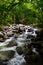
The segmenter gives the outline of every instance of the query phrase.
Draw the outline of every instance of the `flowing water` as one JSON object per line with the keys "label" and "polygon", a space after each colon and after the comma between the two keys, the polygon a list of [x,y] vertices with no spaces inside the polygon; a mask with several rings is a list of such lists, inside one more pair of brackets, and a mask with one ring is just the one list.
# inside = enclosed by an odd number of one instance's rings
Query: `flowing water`
{"label": "flowing water", "polygon": [[[8,47],[0,49],[0,52],[3,51],[1,52],[6,51],[12,50],[15,51],[14,58],[13,58],[10,60],[9,60],[7,65],[22,65],[20,64],[25,63],[25,60],[23,55],[19,55],[16,51],[16,46],[12,46],[14,47],[10,47],[6,48]],[[0,42],[0,47],[3,46],[4,46],[8,45],[11,40],[14,40],[14,37],[10,37],[12,38],[6,40],[5,42],[1,43]],[[22,43],[18,42],[18,46],[22,45]]]}
{"label": "flowing water", "polygon": [[[10,47],[6,47],[9,43],[9,42],[13,40],[14,41],[19,45],[17,46],[22,46],[27,43],[29,43],[27,42],[31,43],[31,38],[27,38],[28,35],[27,34],[31,35],[36,36],[35,32],[35,30],[33,34],[29,33],[27,33],[27,29],[25,33],[26,34],[19,35],[18,38],[15,39],[14,37],[10,37],[9,39],[5,40],[5,42],[1,43],[0,41],[0,47],[3,47],[4,45],[4,48],[0,48],[0,52],[3,51],[1,52],[5,51],[9,51],[10,50],[15,51],[14,57],[7,62],[7,65],[24,65],[26,62],[23,55],[24,54],[20,55],[18,54],[16,50],[16,46]],[[38,54],[36,51],[35,47],[34,49],[33,47],[33,52],[37,53]]]}
{"label": "flowing water", "polygon": [[24,65],[22,64],[26,62],[23,55],[20,55],[16,52],[14,56],[15,57],[10,60],[9,61],[8,65]]}

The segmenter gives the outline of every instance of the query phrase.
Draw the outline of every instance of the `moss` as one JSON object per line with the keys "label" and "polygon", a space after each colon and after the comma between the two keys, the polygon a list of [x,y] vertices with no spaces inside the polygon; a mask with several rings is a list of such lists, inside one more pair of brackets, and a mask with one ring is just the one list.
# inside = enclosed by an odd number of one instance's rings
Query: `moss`
{"label": "moss", "polygon": [[15,53],[15,52],[11,50],[9,51],[2,51],[4,52],[0,51],[0,59],[5,58],[9,58],[9,59],[13,57]]}
{"label": "moss", "polygon": [[2,25],[0,25],[0,30],[3,30],[4,26]]}

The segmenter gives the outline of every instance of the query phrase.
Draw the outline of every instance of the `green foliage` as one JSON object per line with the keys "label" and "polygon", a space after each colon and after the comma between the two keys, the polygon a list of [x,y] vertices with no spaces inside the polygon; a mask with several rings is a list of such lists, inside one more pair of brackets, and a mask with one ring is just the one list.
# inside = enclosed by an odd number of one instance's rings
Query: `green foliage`
{"label": "green foliage", "polygon": [[0,25],[0,30],[2,30],[4,26],[2,25]]}
{"label": "green foliage", "polygon": [[5,25],[10,23],[11,24],[15,22],[16,23],[30,24],[37,23],[38,24],[39,23],[43,23],[43,0],[0,0],[0,24],[1,24]]}
{"label": "green foliage", "polygon": [[[22,22],[23,24],[23,22],[26,24],[30,24],[37,23],[35,24],[42,23],[43,23],[43,17],[42,19],[43,15],[42,12],[43,14],[43,12],[40,11],[38,7],[37,9],[34,4],[35,3],[30,2],[29,3],[25,3],[22,5],[15,7],[15,11],[16,21],[18,23]],[[24,22],[24,21],[25,21],[26,22]]]}

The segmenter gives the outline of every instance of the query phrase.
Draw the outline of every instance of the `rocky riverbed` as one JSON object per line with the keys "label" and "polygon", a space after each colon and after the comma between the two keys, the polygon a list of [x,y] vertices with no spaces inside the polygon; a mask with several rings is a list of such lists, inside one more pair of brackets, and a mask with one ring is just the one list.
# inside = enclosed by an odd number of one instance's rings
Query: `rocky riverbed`
{"label": "rocky riverbed", "polygon": [[42,65],[43,65],[43,28],[37,28],[37,25],[36,27],[34,26],[25,25],[21,24],[15,24],[7,26],[6,26],[1,30],[0,31],[0,65],[39,65],[37,64]]}

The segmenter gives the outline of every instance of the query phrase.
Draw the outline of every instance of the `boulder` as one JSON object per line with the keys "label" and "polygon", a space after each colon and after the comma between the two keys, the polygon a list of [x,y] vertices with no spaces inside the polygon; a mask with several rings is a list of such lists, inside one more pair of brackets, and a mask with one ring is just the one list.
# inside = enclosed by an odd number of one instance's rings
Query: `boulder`
{"label": "boulder", "polygon": [[4,30],[7,30],[9,27],[10,26],[6,26],[5,25]]}
{"label": "boulder", "polygon": [[37,40],[43,40],[43,28],[39,29],[36,31],[37,36]]}
{"label": "boulder", "polygon": [[40,52],[43,56],[43,48],[42,49],[41,47]]}
{"label": "boulder", "polygon": [[0,51],[0,59],[2,60],[6,59],[10,59],[14,56],[15,52],[11,50],[7,51]]}
{"label": "boulder", "polygon": [[20,56],[23,52],[22,47],[18,46],[16,49],[17,52]]}
{"label": "boulder", "polygon": [[12,42],[11,40],[7,46],[8,47],[17,46],[17,42],[16,44],[14,41],[13,39]]}
{"label": "boulder", "polygon": [[0,37],[3,37],[4,36],[2,32],[0,32]]}
{"label": "boulder", "polygon": [[0,59],[0,65],[7,65],[8,59],[7,58],[5,59]]}
{"label": "boulder", "polygon": [[34,62],[32,61],[36,62],[38,59],[38,58],[37,54],[33,53],[31,55],[27,55],[25,56],[25,60],[28,62]]}
{"label": "boulder", "polygon": [[2,38],[0,38],[0,42],[3,42],[6,41]]}
{"label": "boulder", "polygon": [[25,48],[23,51],[23,53],[26,57],[26,55],[30,55],[32,53],[32,49],[30,48]]}
{"label": "boulder", "polygon": [[39,54],[43,56],[43,46],[42,48],[38,48],[37,50],[39,53]]}
{"label": "boulder", "polygon": [[6,39],[8,39],[8,36],[5,34],[3,38]]}
{"label": "boulder", "polygon": [[14,35],[12,31],[8,31],[7,34],[8,37],[12,37],[10,36]]}

